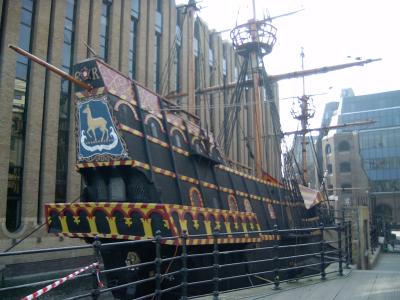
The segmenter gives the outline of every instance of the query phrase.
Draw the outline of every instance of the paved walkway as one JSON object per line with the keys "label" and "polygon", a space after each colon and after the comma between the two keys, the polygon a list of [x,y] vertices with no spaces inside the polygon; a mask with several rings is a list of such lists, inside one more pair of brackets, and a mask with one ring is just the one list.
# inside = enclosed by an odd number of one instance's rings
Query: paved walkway
{"label": "paved walkway", "polygon": [[[280,300],[287,300],[291,299],[300,300],[317,300],[321,299],[326,300],[343,300],[352,299],[363,300],[400,299],[400,253],[381,253],[375,268],[367,271],[355,270],[345,270],[345,275],[337,278],[336,274],[331,274],[326,281],[322,282],[319,278],[314,278],[304,279],[297,282],[282,284],[282,289],[278,291],[274,291],[271,286],[261,287],[249,289],[228,293],[223,293],[219,296],[221,300],[253,300],[257,299]],[[210,297],[201,297],[202,300],[213,299]]]}

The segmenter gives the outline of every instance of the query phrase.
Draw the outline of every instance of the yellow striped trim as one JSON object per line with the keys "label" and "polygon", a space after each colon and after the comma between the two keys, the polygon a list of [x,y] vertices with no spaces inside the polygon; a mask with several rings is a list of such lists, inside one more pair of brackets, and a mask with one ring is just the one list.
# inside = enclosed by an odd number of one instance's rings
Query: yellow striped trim
{"label": "yellow striped trim", "polygon": [[183,181],[184,181],[195,184],[199,184],[199,181],[198,180],[184,175],[180,175],[179,178],[180,179]]}
{"label": "yellow striped trim", "polygon": [[137,161],[133,161],[132,167],[138,167],[148,170],[150,170],[150,165],[148,164]]}
{"label": "yellow striped trim", "polygon": [[121,125],[119,126],[121,130],[128,132],[132,134],[143,138],[144,136],[142,132],[132,128],[123,124],[119,124]]}
{"label": "yellow striped trim", "polygon": [[190,155],[188,151],[182,149],[175,146],[172,146],[172,149],[176,152],[183,155],[188,157]]}
{"label": "yellow striped trim", "polygon": [[204,187],[216,190],[220,189],[217,187],[219,186],[214,185],[214,184],[203,181],[201,181],[201,183]]}
{"label": "yellow striped trim", "polygon": [[176,178],[176,174],[175,173],[168,170],[162,169],[158,167],[153,167],[154,172],[167,176],[171,177]]}
{"label": "yellow striped trim", "polygon": [[223,170],[227,171],[231,173],[245,177],[245,178],[253,180],[257,182],[263,183],[270,186],[279,187],[279,185],[277,184],[272,183],[265,181],[261,179],[247,174],[230,168],[226,166],[220,165],[217,166],[217,167]]}
{"label": "yellow striped trim", "polygon": [[148,135],[147,138],[148,140],[165,148],[169,148],[169,145],[165,142],[162,141],[158,139]]}

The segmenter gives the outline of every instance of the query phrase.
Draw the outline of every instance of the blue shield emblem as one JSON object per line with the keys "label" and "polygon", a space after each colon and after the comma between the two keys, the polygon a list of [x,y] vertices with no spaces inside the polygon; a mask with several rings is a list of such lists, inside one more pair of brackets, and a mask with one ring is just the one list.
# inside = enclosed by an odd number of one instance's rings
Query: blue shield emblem
{"label": "blue shield emblem", "polygon": [[127,157],[127,155],[123,142],[116,129],[114,124],[108,107],[106,98],[103,97],[98,99],[93,99],[86,101],[77,103],[78,121],[78,128],[79,132],[78,137],[78,160],[92,160],[95,156],[102,155],[100,156],[107,155],[117,158]]}

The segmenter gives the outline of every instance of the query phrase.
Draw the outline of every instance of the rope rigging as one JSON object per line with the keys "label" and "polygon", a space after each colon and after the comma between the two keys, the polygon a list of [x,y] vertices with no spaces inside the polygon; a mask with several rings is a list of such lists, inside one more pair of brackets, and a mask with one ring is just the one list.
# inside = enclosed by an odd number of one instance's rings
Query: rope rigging
{"label": "rope rigging", "polygon": [[238,115],[241,108],[242,103],[242,93],[244,89],[244,85],[242,84],[246,78],[248,66],[248,61],[249,60],[245,59],[241,66],[241,69],[237,80],[238,84],[235,86],[235,89],[230,98],[229,106],[225,106],[224,113],[224,119],[217,136],[217,141],[222,147],[226,155],[228,155],[232,140],[234,128],[237,121]]}

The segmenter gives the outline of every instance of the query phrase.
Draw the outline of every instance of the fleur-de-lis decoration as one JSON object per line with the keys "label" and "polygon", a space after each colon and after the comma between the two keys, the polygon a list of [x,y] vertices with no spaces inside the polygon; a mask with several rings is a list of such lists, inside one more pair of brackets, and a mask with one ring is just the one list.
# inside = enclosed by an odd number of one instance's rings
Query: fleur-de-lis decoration
{"label": "fleur-de-lis decoration", "polygon": [[132,223],[133,225],[131,218],[126,217],[124,218],[125,224],[129,227],[131,227]]}
{"label": "fleur-de-lis decoration", "polygon": [[193,220],[193,226],[197,231],[199,228],[199,224],[198,220]]}
{"label": "fleur-de-lis decoration", "polygon": [[169,228],[169,224],[167,220],[163,220],[163,226],[168,229]]}
{"label": "fleur-de-lis decoration", "polygon": [[250,226],[251,230],[254,230],[254,225],[251,221],[250,223]]}
{"label": "fleur-de-lis decoration", "polygon": [[220,221],[216,221],[215,224],[215,228],[216,230],[220,230],[221,228],[221,226]]}
{"label": "fleur-de-lis decoration", "polygon": [[236,222],[234,223],[234,227],[237,231],[239,229],[239,225],[238,222]]}

